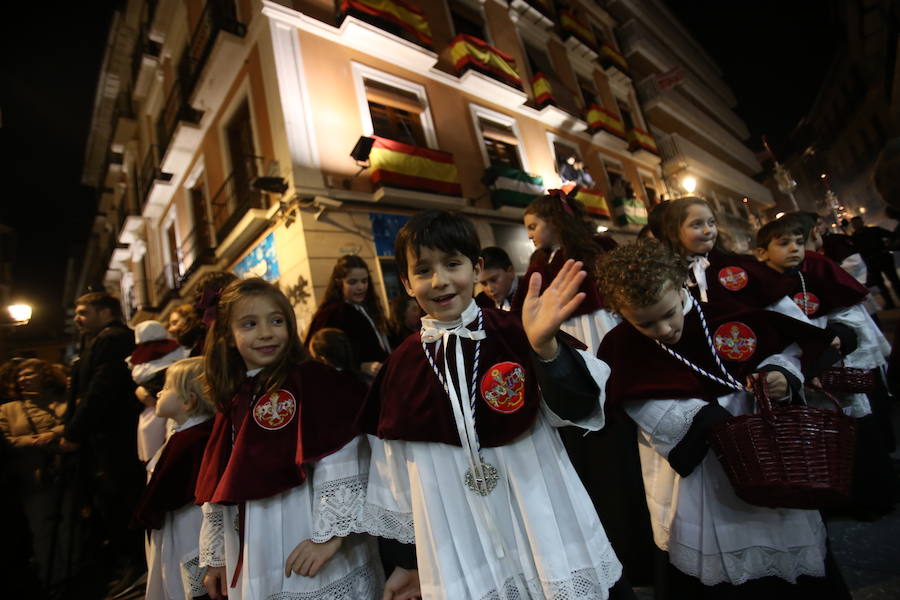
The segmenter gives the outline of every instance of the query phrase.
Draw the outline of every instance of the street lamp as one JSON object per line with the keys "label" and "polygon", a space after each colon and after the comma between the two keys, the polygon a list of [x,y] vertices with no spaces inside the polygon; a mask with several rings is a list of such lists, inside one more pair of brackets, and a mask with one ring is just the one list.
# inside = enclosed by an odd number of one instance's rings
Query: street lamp
{"label": "street lamp", "polygon": [[687,176],[681,179],[681,184],[682,188],[688,193],[690,194],[694,192],[697,185],[697,180],[691,176]]}
{"label": "street lamp", "polygon": [[14,326],[25,325],[30,321],[32,314],[32,306],[25,304],[14,304],[6,307],[7,318],[0,319],[0,324]]}

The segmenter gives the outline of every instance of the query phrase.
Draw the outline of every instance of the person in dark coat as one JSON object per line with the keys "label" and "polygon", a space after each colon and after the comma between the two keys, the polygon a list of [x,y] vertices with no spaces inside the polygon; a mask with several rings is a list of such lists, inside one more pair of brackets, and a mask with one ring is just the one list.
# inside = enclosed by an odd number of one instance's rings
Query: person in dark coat
{"label": "person in dark coat", "polygon": [[851,226],[853,230],[851,237],[853,243],[861,255],[867,267],[870,282],[880,288],[884,301],[884,309],[891,309],[896,307],[893,297],[885,284],[884,277],[886,276],[890,282],[895,294],[900,295],[900,276],[898,276],[892,253],[888,249],[885,243],[893,241],[893,236],[892,232],[880,227],[872,226],[865,226],[862,216],[856,216],[851,219]]}
{"label": "person in dark coat", "polygon": [[82,477],[79,483],[90,497],[90,502],[107,556],[95,556],[112,570],[112,577],[125,585],[138,576],[143,562],[143,546],[140,532],[128,528],[132,512],[143,485],[143,470],[136,453],[136,428],[141,406],[135,397],[135,386],[125,360],[135,348],[134,333],[122,320],[121,306],[118,299],[106,293],[96,292],[83,295],[76,300],[75,323],[84,338],[83,349],[77,365],[73,370],[63,438],[59,446],[65,451],[76,451]]}

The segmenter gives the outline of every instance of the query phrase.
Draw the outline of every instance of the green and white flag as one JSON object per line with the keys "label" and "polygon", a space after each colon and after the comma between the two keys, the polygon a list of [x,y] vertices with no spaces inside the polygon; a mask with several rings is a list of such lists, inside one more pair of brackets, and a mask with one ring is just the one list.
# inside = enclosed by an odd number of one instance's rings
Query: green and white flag
{"label": "green and white flag", "polygon": [[646,225],[648,221],[648,212],[646,207],[643,202],[636,198],[625,198],[619,197],[612,200],[613,207],[612,211],[617,225],[624,225],[631,224],[638,225]]}
{"label": "green and white flag", "polygon": [[494,180],[490,187],[490,196],[495,209],[504,206],[526,207],[535,197],[543,195],[545,191],[542,177],[534,176],[519,170],[507,167],[494,165],[487,169],[485,175],[486,181]]}

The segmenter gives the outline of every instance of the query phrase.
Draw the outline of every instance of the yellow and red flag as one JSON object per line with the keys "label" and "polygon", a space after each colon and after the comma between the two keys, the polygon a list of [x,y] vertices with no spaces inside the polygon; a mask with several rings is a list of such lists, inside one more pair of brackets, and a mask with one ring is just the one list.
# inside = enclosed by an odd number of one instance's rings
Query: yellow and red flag
{"label": "yellow and red flag", "polygon": [[628,65],[626,60],[623,55],[616,50],[608,43],[603,43],[601,46],[599,55],[601,64],[605,67],[611,65],[618,67],[621,70],[626,73],[628,72]]}
{"label": "yellow and red flag", "polygon": [[452,40],[450,45],[451,55],[457,73],[461,75],[467,68],[473,68],[494,76],[504,82],[518,89],[522,89],[521,79],[515,67],[515,62],[512,57],[489,45],[482,40],[466,34],[460,34]]}
{"label": "yellow and red flag", "polygon": [[432,149],[414,146],[373,135],[375,139],[369,158],[371,169],[371,180],[373,184],[388,187],[393,187],[461,197],[462,192],[457,169],[452,154]]}
{"label": "yellow and red flag", "polygon": [[533,76],[531,81],[534,98],[536,104],[542,107],[548,104],[556,104],[556,101],[553,95],[552,86],[543,73],[538,72]]}
{"label": "yellow and red flag", "polygon": [[393,23],[406,30],[429,47],[433,46],[430,27],[424,12],[419,8],[402,0],[341,0],[341,11],[345,13],[352,11],[357,11],[380,18]]}
{"label": "yellow and red flag", "polygon": [[623,139],[626,139],[626,133],[624,125],[617,115],[595,104],[591,104],[586,111],[585,117],[591,131],[602,129],[607,131]]}
{"label": "yellow and red flag", "polygon": [[[588,213],[597,216],[611,218],[611,213],[604,195],[601,191],[595,188],[579,188],[574,198],[582,203]],[[560,187],[567,194],[577,185],[571,182]]]}
{"label": "yellow and red flag", "polygon": [[579,40],[595,52],[598,48],[598,43],[591,29],[578,20],[573,14],[567,11],[562,11],[560,15],[560,24],[565,32],[575,36]]}
{"label": "yellow and red flag", "polygon": [[628,131],[629,151],[633,151],[639,149],[643,149],[656,154],[660,154],[652,136],[648,133],[636,127],[633,127]]}

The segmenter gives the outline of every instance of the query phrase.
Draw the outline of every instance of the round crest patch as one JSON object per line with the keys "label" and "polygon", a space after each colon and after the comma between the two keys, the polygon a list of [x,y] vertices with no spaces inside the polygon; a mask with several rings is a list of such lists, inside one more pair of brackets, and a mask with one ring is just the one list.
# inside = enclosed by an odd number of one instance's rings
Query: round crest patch
{"label": "round crest patch", "polygon": [[718,274],[718,278],[721,284],[727,289],[731,291],[739,291],[747,285],[749,278],[745,270],[739,267],[733,266],[729,266],[721,269]]}
{"label": "round crest patch", "polygon": [[799,292],[793,296],[793,300],[798,307],[807,315],[812,315],[818,311],[820,304],[820,300],[816,295],[810,292]]}
{"label": "round crest patch", "polygon": [[750,327],[743,323],[735,321],[731,321],[721,325],[714,333],[714,345],[720,356],[731,361],[746,361],[755,353],[757,346],[757,336]]}
{"label": "round crest patch", "polygon": [[525,382],[525,370],[520,364],[513,362],[500,362],[490,367],[482,378],[480,388],[482,397],[489,407],[498,413],[507,414],[516,412],[524,406]]}
{"label": "round crest patch", "polygon": [[291,392],[283,389],[279,389],[263,396],[255,405],[252,412],[255,422],[261,427],[267,430],[278,430],[290,423],[296,413],[297,407],[295,398]]}

